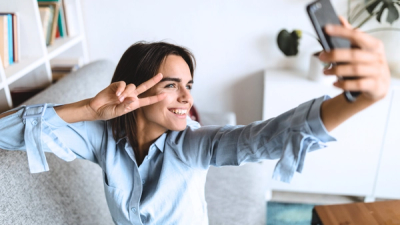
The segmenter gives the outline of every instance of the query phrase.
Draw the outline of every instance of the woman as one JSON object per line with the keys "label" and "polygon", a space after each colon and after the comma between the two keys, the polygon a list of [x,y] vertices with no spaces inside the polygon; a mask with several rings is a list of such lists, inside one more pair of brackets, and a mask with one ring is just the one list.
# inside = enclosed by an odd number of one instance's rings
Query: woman
{"label": "woman", "polygon": [[[190,90],[193,84],[194,58],[190,52],[181,47],[165,43],[138,43],[130,47],[123,55],[116,69],[111,85],[92,98],[75,103],[60,106],[24,107],[0,115],[0,148],[11,150],[16,149],[27,150],[30,172],[40,172],[48,170],[43,151],[53,152],[62,159],[69,161],[77,157],[90,160],[98,164],[103,169],[105,193],[111,214],[116,224],[207,224],[207,210],[204,195],[204,184],[209,166],[238,165],[247,162],[254,162],[266,159],[280,158],[274,173],[274,178],[289,182],[295,170],[301,171],[305,154],[309,151],[321,148],[323,142],[335,140],[327,133],[353,115],[383,98],[388,91],[390,77],[381,42],[352,28],[344,21],[344,27],[332,26],[325,28],[328,34],[349,39],[360,48],[336,50],[322,53],[320,59],[327,62],[347,62],[345,64],[326,70],[326,74],[334,74],[342,76],[359,76],[358,80],[339,81],[334,85],[346,90],[363,92],[354,103],[348,103],[342,94],[331,99],[325,96],[302,104],[298,107],[267,121],[259,121],[246,126],[213,126],[201,127],[195,122],[186,119],[193,102]],[[37,115],[29,118],[32,113]]]}

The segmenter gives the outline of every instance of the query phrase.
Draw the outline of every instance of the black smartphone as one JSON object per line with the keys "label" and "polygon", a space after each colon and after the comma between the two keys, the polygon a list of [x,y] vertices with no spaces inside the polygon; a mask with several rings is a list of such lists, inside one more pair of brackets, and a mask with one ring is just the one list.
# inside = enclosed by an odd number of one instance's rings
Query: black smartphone
{"label": "black smartphone", "polygon": [[[331,36],[327,35],[324,28],[327,24],[336,24],[341,25],[339,18],[335,12],[330,0],[317,0],[307,5],[306,9],[317,35],[318,36],[325,51],[330,51],[337,48],[351,48],[351,44],[349,40],[343,38]],[[346,98],[350,102],[355,101],[360,92],[355,92],[345,91],[344,94]],[[359,79],[356,77],[348,77],[344,78],[339,76],[338,79]]]}

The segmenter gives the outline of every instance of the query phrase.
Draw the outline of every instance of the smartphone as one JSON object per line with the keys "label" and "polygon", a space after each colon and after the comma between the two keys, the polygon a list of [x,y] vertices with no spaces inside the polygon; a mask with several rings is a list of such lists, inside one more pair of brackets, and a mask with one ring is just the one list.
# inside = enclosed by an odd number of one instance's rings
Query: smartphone
{"label": "smartphone", "polygon": [[[325,51],[331,51],[332,49],[343,48],[351,48],[351,44],[349,40],[342,38],[338,37],[330,36],[325,33],[324,28],[327,24],[336,24],[341,25],[339,18],[335,12],[330,0],[317,0],[307,5],[306,9],[317,35],[318,36]],[[355,92],[345,91],[344,94],[348,102],[354,102],[360,93],[361,92]],[[338,79],[359,79],[356,77],[348,77],[344,78],[338,76]]]}

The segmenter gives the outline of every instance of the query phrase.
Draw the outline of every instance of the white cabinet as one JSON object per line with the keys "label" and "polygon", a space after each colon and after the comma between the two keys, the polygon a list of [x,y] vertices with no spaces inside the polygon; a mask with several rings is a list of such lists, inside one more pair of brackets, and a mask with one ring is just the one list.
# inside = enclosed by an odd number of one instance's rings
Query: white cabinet
{"label": "white cabinet", "polygon": [[400,89],[396,89],[391,93],[393,94],[391,107],[385,138],[377,179],[376,190],[375,195],[379,198],[393,198],[400,199],[400,134],[399,130],[400,126]]}
{"label": "white cabinet", "polygon": [[[391,100],[390,93],[386,98],[354,116],[332,131],[331,135],[335,137],[338,141],[328,143],[328,147],[308,154],[302,174],[296,174],[290,184],[275,181],[271,179],[268,186],[270,190],[317,193],[371,197],[375,197],[375,188],[377,173],[380,163],[379,163]],[[333,97],[343,92],[333,86],[308,80],[305,76],[295,71],[281,70],[265,70],[264,91],[263,119],[274,117],[306,101],[325,95]],[[268,176],[271,177],[276,161],[266,161],[268,168]],[[397,126],[393,124],[392,135],[396,135],[394,131],[400,124],[397,118]],[[400,154],[397,152],[397,159],[400,159]],[[400,183],[397,183],[398,190],[400,190]],[[400,115],[399,108],[396,115]],[[400,102],[400,95],[397,100]]]}
{"label": "white cabinet", "polygon": [[70,11],[74,12],[74,23],[67,24],[68,28],[73,27],[76,35],[63,38],[56,39],[51,46],[46,47],[45,41],[41,24],[39,10],[37,0],[0,0],[0,12],[8,12],[17,13],[18,21],[20,61],[6,68],[5,69],[0,61],[0,113],[13,107],[10,91],[14,88],[21,87],[35,88],[45,86],[51,83],[52,77],[50,65],[50,61],[58,57],[62,57],[78,59],[84,63],[88,63],[88,57],[84,31],[80,4],[80,0],[68,0],[68,6]]}

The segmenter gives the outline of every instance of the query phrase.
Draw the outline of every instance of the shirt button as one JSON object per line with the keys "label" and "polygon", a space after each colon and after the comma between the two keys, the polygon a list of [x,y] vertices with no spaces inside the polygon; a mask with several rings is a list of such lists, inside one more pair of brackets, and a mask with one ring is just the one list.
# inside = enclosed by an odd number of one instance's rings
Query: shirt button
{"label": "shirt button", "polygon": [[146,156],[145,159],[147,160],[149,157],[150,156]]}
{"label": "shirt button", "polygon": [[136,212],[136,208],[134,207],[133,207],[130,209],[134,212]]}
{"label": "shirt button", "polygon": [[145,184],[145,179],[142,179],[142,184]]}
{"label": "shirt button", "polygon": [[37,120],[33,120],[32,123],[33,125],[37,125]]}

